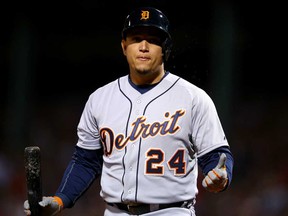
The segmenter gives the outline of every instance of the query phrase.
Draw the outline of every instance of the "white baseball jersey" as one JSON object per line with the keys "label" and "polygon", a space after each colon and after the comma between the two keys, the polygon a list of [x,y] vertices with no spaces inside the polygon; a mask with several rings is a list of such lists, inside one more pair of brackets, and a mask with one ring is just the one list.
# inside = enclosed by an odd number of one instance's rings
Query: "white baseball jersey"
{"label": "white baseball jersey", "polygon": [[213,102],[209,96],[201,89],[176,75],[169,73],[160,83],[148,92],[141,94],[130,85],[128,74],[98,89],[90,95],[83,112],[78,127],[78,133],[79,139],[77,145],[82,148],[93,150],[103,147],[104,151],[103,161],[103,169],[101,179],[101,196],[108,202],[114,203],[125,202],[158,203],[169,203],[193,199],[198,192],[197,185],[198,168],[196,158],[221,146],[229,146]]}

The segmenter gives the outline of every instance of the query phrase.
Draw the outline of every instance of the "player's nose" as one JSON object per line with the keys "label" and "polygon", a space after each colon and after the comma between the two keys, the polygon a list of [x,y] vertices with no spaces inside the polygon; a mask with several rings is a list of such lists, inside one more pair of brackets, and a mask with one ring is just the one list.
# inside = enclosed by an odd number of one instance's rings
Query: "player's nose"
{"label": "player's nose", "polygon": [[149,44],[147,40],[142,40],[139,44],[139,51],[144,52],[148,52],[149,50]]}

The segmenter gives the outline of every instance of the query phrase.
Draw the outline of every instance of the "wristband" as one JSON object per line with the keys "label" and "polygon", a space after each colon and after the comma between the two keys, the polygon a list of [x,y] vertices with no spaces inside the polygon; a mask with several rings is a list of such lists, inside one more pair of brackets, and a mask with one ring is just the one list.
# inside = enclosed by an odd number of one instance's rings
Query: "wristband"
{"label": "wristband", "polygon": [[53,199],[53,201],[57,202],[59,206],[60,209],[63,209],[63,202],[61,198],[57,196],[54,196]]}

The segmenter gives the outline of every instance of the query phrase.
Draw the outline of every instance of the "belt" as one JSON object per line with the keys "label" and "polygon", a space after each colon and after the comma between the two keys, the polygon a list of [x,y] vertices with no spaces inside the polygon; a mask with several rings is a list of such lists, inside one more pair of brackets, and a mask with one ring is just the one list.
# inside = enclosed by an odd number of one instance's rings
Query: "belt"
{"label": "belt", "polygon": [[188,201],[184,201],[172,203],[164,204],[152,204],[134,203],[129,204],[119,203],[107,203],[108,205],[113,206],[119,209],[130,213],[134,215],[139,215],[163,209],[174,207],[190,208],[194,203],[193,199]]}

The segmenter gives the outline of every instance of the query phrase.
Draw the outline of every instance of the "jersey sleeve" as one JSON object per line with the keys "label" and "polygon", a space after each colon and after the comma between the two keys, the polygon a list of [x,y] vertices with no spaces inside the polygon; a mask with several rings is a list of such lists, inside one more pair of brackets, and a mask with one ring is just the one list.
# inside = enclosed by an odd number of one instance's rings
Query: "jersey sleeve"
{"label": "jersey sleeve", "polygon": [[214,103],[208,94],[204,90],[199,90],[199,94],[195,97],[193,102],[192,117],[192,137],[193,143],[197,150],[198,158],[205,154],[219,147],[224,146],[229,146],[222,126]]}
{"label": "jersey sleeve", "polygon": [[95,116],[93,114],[95,109],[94,104],[98,103],[97,102],[95,96],[95,94],[91,94],[88,99],[86,103],[83,111],[78,125],[77,128],[78,141],[76,145],[82,148],[90,150],[100,149],[102,147],[99,134],[99,130]]}

